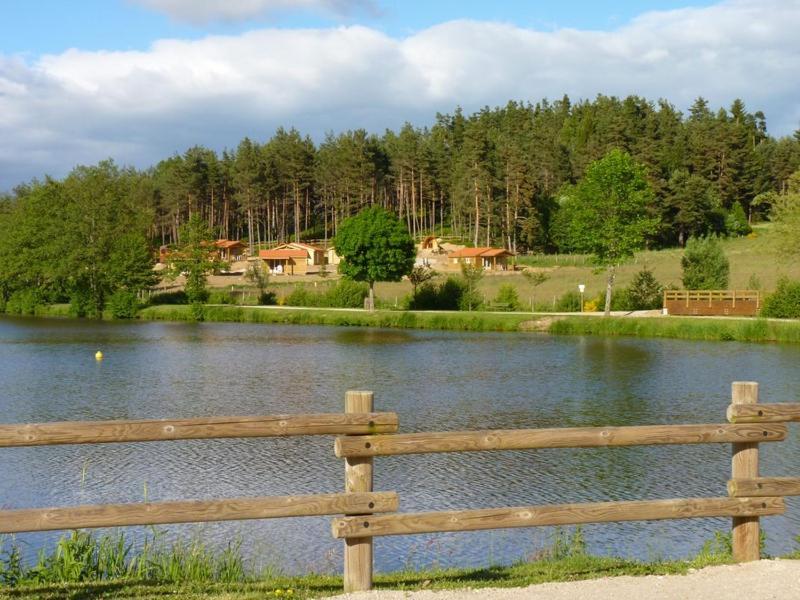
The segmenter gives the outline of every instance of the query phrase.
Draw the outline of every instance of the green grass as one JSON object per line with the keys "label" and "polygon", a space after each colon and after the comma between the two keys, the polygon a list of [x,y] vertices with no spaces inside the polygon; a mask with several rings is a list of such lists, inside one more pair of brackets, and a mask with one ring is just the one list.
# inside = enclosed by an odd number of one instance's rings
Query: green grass
{"label": "green grass", "polygon": [[[215,556],[196,543],[186,547],[174,545],[168,550],[151,549],[134,556],[123,534],[98,537],[87,533],[73,533],[62,537],[51,554],[42,553],[36,566],[28,571],[19,565],[6,550],[4,558],[0,560],[0,580],[7,583],[0,587],[0,598],[55,600],[85,600],[91,598],[157,599],[167,596],[191,599],[247,600],[258,598],[311,598],[342,593],[342,579],[338,576],[313,574],[294,577],[271,574],[249,575],[238,569],[233,572],[204,568],[205,565],[245,564],[237,550]],[[538,583],[577,580],[622,575],[652,575],[685,574],[689,569],[731,562],[730,537],[720,534],[705,544],[701,552],[691,560],[643,562],[588,554],[581,528],[575,528],[572,533],[557,528],[552,545],[531,560],[508,566],[378,574],[375,579],[375,589],[411,590],[498,587],[520,587]],[[160,568],[163,561],[183,564],[179,570]],[[9,573],[17,573],[21,579],[8,584]]]}
{"label": "green grass", "polygon": [[631,336],[653,338],[669,338],[689,340],[800,343],[800,323],[760,319],[716,319],[669,317],[641,318],[606,318],[568,317],[553,321],[548,330],[551,334],[566,335]]}
{"label": "green grass", "polygon": [[[302,309],[266,307],[206,306],[205,321],[212,322],[346,326],[434,330],[514,332],[533,331],[561,335],[619,336],[711,341],[766,342],[800,343],[800,322],[747,318],[649,317],[650,318],[583,316],[567,317],[525,313],[441,312],[376,310],[372,313],[358,310]],[[141,320],[192,321],[193,317],[190,307],[183,305],[160,305],[143,309],[139,314]],[[69,316],[65,304],[39,308],[36,315],[55,317]]]}
{"label": "green grass", "polygon": [[[357,310],[345,311],[322,309],[289,309],[265,307],[261,308],[222,306],[206,306],[204,315],[205,321],[283,324],[301,324],[378,327],[389,328],[454,330],[467,331],[520,331],[520,324],[531,319],[530,315],[509,313],[505,314],[495,314],[479,312],[454,312],[446,313],[399,311],[379,311],[369,312]],[[192,320],[192,314],[188,306],[155,306],[146,308],[140,312],[139,318],[146,320],[166,320],[183,321]]]}

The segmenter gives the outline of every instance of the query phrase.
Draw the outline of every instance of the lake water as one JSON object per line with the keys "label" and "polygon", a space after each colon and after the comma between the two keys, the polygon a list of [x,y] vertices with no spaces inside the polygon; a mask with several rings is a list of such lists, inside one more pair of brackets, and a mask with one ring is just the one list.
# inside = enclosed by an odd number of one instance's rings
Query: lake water
{"label": "lake water", "polygon": [[[733,380],[760,381],[762,403],[800,400],[800,346],[580,337],[231,324],[128,323],[2,318],[0,322],[0,423],[341,411],[347,389],[370,389],[376,393],[376,409],[398,412],[402,431],[723,422]],[[343,462],[333,456],[333,437],[191,441],[0,449],[0,508],[20,508],[160,500],[334,492],[343,490]],[[548,450],[386,457],[375,460],[375,489],[399,492],[402,512],[588,501],[723,496],[730,471],[730,445],[602,449]],[[163,527],[166,538],[199,536],[220,547],[238,536],[248,557],[292,572],[340,570],[342,542],[331,538],[329,518],[304,518]],[[376,567],[383,571],[413,566],[470,566],[512,562],[531,555],[551,542],[551,529],[518,529],[471,533],[378,538],[375,544]],[[716,532],[729,529],[729,518],[594,525],[583,527],[591,551],[645,559],[689,556]],[[800,476],[800,447],[795,425],[784,443],[762,444],[762,475]],[[800,528],[800,500],[789,499],[787,515],[763,519],[770,554],[790,552]],[[18,535],[29,554],[58,537],[59,533]],[[101,363],[93,358],[98,348],[107,356]],[[130,533],[141,537],[144,528],[131,528]]]}

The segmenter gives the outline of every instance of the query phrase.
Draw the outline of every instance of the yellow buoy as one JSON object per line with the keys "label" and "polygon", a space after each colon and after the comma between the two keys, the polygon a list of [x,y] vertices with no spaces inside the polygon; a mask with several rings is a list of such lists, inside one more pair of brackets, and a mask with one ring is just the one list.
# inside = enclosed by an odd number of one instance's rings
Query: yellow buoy
{"label": "yellow buoy", "polygon": [[102,361],[104,356],[102,352],[98,350],[95,355],[96,360],[100,361],[101,359]]}

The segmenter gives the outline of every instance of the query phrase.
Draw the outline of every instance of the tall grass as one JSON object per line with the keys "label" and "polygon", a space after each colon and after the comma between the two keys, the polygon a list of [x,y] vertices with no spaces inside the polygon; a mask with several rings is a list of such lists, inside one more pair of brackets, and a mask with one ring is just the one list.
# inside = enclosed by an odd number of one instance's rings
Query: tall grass
{"label": "tall grass", "polygon": [[775,321],[763,319],[716,319],[671,317],[667,318],[583,318],[576,317],[557,320],[550,324],[549,333],[567,335],[635,336],[642,337],[714,341],[771,342],[800,343],[800,323]]}
{"label": "tall grass", "polygon": [[216,582],[221,583],[242,582],[256,578],[259,574],[248,568],[241,554],[239,541],[232,542],[220,552],[215,552],[198,539],[176,541],[171,544],[164,543],[160,532],[152,527],[138,552],[134,552],[134,543],[121,532],[98,535],[85,531],[73,531],[60,537],[51,551],[40,549],[35,565],[29,566],[23,561],[20,547],[16,539],[10,536],[0,538],[0,584],[11,587],[29,584],[52,584],[134,579],[170,583]]}
{"label": "tall grass", "polygon": [[[404,328],[473,331],[519,331],[521,323],[530,320],[530,315],[520,314],[495,314],[479,312],[451,312],[445,313],[398,311],[337,311],[322,309],[302,310],[217,306],[207,306],[204,315],[205,321],[283,324],[291,324],[380,327],[385,328]],[[147,308],[140,313],[140,318],[152,320],[192,320],[192,316],[187,307],[177,306],[162,306]]]}

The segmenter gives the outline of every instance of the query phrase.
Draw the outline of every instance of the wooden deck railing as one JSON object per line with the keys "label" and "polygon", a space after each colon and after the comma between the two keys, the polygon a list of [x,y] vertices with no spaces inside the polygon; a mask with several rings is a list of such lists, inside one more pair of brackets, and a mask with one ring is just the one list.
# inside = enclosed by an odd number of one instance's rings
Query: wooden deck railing
{"label": "wooden deck railing", "polygon": [[[626,521],[722,517],[732,517],[734,559],[741,562],[759,559],[760,517],[783,514],[786,496],[800,495],[800,477],[762,477],[759,472],[758,444],[785,440],[787,421],[800,421],[800,404],[758,404],[758,384],[750,382],[734,382],[727,423],[707,424],[470,431],[399,434],[397,414],[374,412],[372,392],[347,392],[344,414],[288,415],[269,417],[241,417],[156,421],[130,421],[0,425],[0,447],[66,444],[301,435],[342,435],[335,440],[334,453],[345,460],[345,492],[315,495],[164,502],[0,511],[0,533],[81,528],[343,514],[332,521],[333,536],[344,540],[344,591],[369,590],[372,586],[373,564],[373,538],[379,536]],[[398,496],[393,492],[373,492],[373,457],[428,453],[494,451],[542,448],[575,448],[708,443],[732,443],[732,470],[725,497],[545,505],[410,513],[398,513]]]}
{"label": "wooden deck railing", "polygon": [[669,314],[682,315],[719,315],[742,316],[755,316],[761,308],[761,299],[760,292],[756,290],[664,290],[663,306]]}

